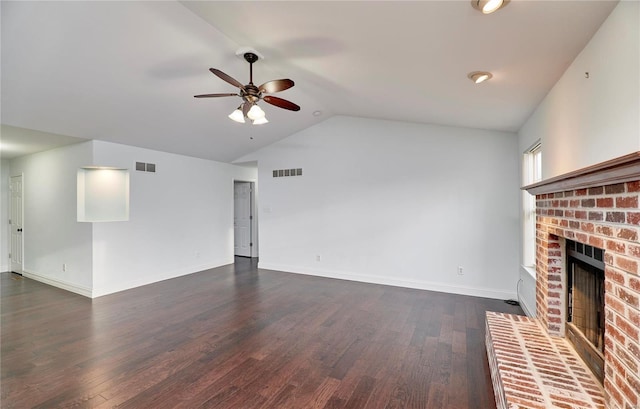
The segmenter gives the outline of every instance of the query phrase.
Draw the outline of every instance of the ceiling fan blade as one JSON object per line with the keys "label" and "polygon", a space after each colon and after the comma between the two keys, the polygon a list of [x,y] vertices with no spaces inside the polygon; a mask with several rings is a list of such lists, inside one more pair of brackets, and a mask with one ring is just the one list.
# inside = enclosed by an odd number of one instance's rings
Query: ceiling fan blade
{"label": "ceiling fan blade", "polygon": [[193,97],[198,98],[204,98],[219,97],[238,96],[238,94],[232,93],[218,93],[214,94],[206,94],[196,95]]}
{"label": "ceiling fan blade", "polygon": [[209,70],[215,75],[222,79],[223,80],[239,88],[244,90],[244,85],[232,77],[225,73],[219,70],[214,68],[210,68]]}
{"label": "ceiling fan blade", "polygon": [[263,100],[268,103],[281,108],[294,111],[299,111],[300,107],[297,105],[287,100],[280,98],[272,96],[265,96],[264,95]]}
{"label": "ceiling fan blade", "polygon": [[247,102],[243,102],[242,106],[242,110],[244,117],[247,117],[248,113],[251,107],[251,104]]}
{"label": "ceiling fan blade", "polygon": [[290,88],[294,86],[294,81],[287,79],[277,79],[279,80],[274,80],[266,82],[259,86],[259,91],[263,93],[273,93],[282,91]]}

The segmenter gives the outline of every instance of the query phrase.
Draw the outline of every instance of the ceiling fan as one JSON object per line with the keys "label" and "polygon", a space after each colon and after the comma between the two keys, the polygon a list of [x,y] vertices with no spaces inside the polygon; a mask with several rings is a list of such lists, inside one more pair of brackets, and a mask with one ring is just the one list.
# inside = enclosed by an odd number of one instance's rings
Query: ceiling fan
{"label": "ceiling fan", "polygon": [[239,88],[239,93],[223,93],[195,95],[194,98],[204,98],[238,96],[244,101],[241,104],[229,117],[236,122],[245,122],[244,118],[248,118],[252,120],[254,124],[262,124],[267,122],[264,111],[257,105],[258,100],[262,100],[277,107],[293,111],[299,111],[300,107],[294,103],[284,99],[269,95],[264,95],[286,90],[294,86],[294,82],[290,79],[279,79],[266,82],[259,86],[254,85],[252,76],[253,72],[252,66],[258,59],[258,55],[253,52],[246,52],[243,57],[250,65],[250,79],[249,84],[244,85],[229,75],[217,69],[213,68],[208,69],[216,76],[230,84]]}

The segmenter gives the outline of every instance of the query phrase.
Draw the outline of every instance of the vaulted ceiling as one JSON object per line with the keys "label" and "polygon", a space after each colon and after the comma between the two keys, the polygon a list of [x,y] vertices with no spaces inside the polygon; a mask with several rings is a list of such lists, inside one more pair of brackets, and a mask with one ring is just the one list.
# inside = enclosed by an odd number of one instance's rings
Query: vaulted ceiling
{"label": "vaulted ceiling", "polygon": [[[1,114],[3,147],[26,140],[20,128],[73,137],[102,140],[228,162],[335,115],[343,115],[500,130],[517,131],[616,5],[616,1],[536,1],[514,0],[493,15],[482,15],[465,1],[334,1],[242,1],[17,2],[1,1]],[[195,94],[237,91],[207,70],[212,66],[247,84],[249,64],[234,54],[242,46],[251,46],[265,57],[254,65],[255,84],[278,78],[292,78],[297,85],[277,95],[303,107],[298,113],[260,103],[270,121],[264,125],[238,124],[226,118],[240,103],[239,97],[196,99]],[[473,70],[492,71],[493,80],[476,86],[466,76]]]}

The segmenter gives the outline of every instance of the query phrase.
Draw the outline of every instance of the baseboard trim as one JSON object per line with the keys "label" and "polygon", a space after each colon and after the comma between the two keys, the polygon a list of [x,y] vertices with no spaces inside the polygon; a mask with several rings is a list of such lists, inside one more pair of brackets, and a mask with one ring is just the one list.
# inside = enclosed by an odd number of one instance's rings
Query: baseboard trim
{"label": "baseboard trim", "polygon": [[534,318],[536,317],[536,315],[531,313],[531,310],[524,299],[525,298],[520,298],[519,300],[521,308],[522,308],[525,313],[527,317]]}
{"label": "baseboard trim", "polygon": [[196,266],[183,269],[170,271],[155,275],[154,277],[145,277],[141,279],[128,281],[116,286],[94,288],[92,294],[92,298],[96,298],[147,285],[187,275],[196,273],[230,264],[233,264],[234,260],[232,258]]}
{"label": "baseboard trim", "polygon": [[[520,278],[517,285],[518,300],[520,303],[521,307],[527,316],[534,319],[536,316],[535,294],[536,280],[536,273],[535,269],[521,265],[520,272]],[[524,286],[528,286],[529,291],[526,291],[524,295],[530,294],[532,296],[530,297],[523,296],[521,290]],[[533,300],[533,308],[531,308],[531,304],[526,301],[528,300]],[[533,288],[534,294],[530,293]]]}
{"label": "baseboard trim", "polygon": [[23,270],[22,275],[27,278],[68,291],[90,298],[95,298],[123,291],[130,289],[195,273],[233,263],[233,259],[230,259],[193,267],[188,269],[168,272],[159,276],[137,280],[130,281],[118,287],[104,288],[88,288],[60,280],[44,276],[40,274],[29,271]]}
{"label": "baseboard trim", "polygon": [[335,271],[312,269],[272,263],[259,262],[257,266],[261,269],[273,270],[297,274],[308,275],[374,284],[378,284],[385,285],[455,294],[472,296],[502,300],[509,299],[515,299],[518,295],[514,292],[485,288],[458,286],[447,284],[424,281],[393,279],[393,278],[365,275],[339,271]]}
{"label": "baseboard trim", "polygon": [[48,277],[29,271],[23,270],[22,275],[24,277],[32,279],[43,283],[55,287],[68,291],[87,297],[92,298],[92,293],[91,289],[83,286],[81,286],[61,280],[56,279]]}

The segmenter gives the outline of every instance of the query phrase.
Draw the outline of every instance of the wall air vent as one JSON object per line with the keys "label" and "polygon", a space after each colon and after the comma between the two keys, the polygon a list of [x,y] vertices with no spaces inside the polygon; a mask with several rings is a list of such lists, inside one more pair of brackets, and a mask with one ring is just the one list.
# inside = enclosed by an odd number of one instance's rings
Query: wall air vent
{"label": "wall air vent", "polygon": [[298,176],[302,176],[302,168],[296,168],[294,169],[287,169],[273,170],[272,173],[273,177],[281,177]]}
{"label": "wall air vent", "polygon": [[156,164],[150,163],[137,162],[136,161],[135,166],[136,171],[149,172],[155,173],[156,171]]}

